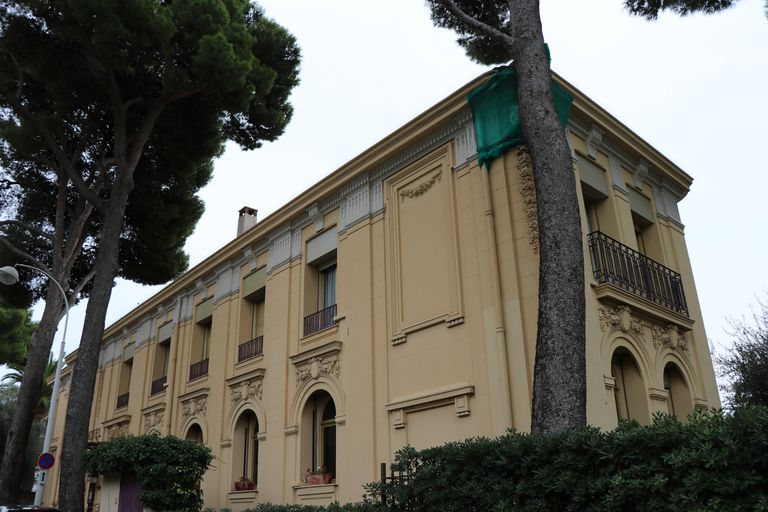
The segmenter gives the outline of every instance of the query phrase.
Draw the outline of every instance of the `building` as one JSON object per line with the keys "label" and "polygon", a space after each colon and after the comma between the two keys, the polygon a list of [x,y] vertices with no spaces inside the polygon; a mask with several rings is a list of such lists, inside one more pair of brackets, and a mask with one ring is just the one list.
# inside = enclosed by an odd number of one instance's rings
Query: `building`
{"label": "building", "polygon": [[[318,503],[359,500],[363,483],[377,479],[379,463],[391,461],[396,450],[408,444],[420,448],[470,436],[502,434],[507,428],[529,430],[536,328],[538,264],[535,201],[530,162],[520,146],[494,161],[489,172],[479,167],[467,94],[490,78],[485,73],[322,180],[269,217],[257,222],[255,209],[240,210],[238,237],[114,324],[105,333],[92,411],[90,440],[97,443],[120,435],[156,432],[197,440],[209,446],[217,459],[202,483],[207,506],[241,509],[259,502]],[[622,417],[648,422],[655,411],[672,412],[682,418],[695,409],[720,405],[677,203],[687,194],[693,179],[563,79],[554,78],[574,99],[567,129],[579,190],[584,238],[589,423],[612,429]],[[104,510],[116,510],[122,477],[113,474],[88,483],[89,495]],[[56,502],[58,475],[55,468],[46,487],[46,503]],[[57,417],[64,418],[68,388],[64,385]],[[57,421],[53,446],[62,440],[63,420]]]}

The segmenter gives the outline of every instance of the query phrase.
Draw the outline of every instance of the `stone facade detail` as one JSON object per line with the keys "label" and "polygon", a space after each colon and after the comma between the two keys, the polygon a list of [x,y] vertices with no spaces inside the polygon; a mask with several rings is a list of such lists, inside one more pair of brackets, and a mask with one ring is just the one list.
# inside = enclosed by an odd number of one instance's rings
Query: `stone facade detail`
{"label": "stone facade detail", "polygon": [[129,433],[128,428],[130,424],[126,422],[108,426],[105,428],[106,432],[106,440],[114,439],[120,437],[127,436]]}
{"label": "stone facade detail", "polygon": [[232,405],[236,405],[242,401],[254,398],[262,399],[263,393],[263,384],[261,379],[250,379],[252,380],[243,381],[232,386],[230,388],[229,392]]}
{"label": "stone facade detail", "polygon": [[190,417],[197,414],[205,416],[207,408],[207,396],[202,396],[200,397],[191,398],[182,402],[182,419],[185,420]]}
{"label": "stone facade detail", "polygon": [[332,376],[338,378],[341,370],[338,356],[335,354],[331,355],[314,357],[296,368],[297,387],[310,380],[315,380],[323,376]]}
{"label": "stone facade detail", "polygon": [[670,346],[671,348],[684,351],[688,349],[687,339],[684,333],[680,331],[676,325],[672,324],[668,324],[666,327],[656,326],[652,326],[652,337],[654,346],[657,348],[664,346]]}
{"label": "stone facade detail", "polygon": [[614,327],[619,327],[624,333],[633,333],[644,338],[643,322],[632,314],[632,309],[626,305],[622,304],[615,307],[601,305],[598,310],[599,314],[601,327],[604,332]]}
{"label": "stone facade detail", "polygon": [[438,170],[429,180],[418,185],[412,188],[403,190],[400,193],[401,202],[408,198],[415,198],[420,196],[424,194],[428,191],[437,183],[441,181],[442,174],[442,170]]}
{"label": "stone facade detail", "polygon": [[163,423],[164,417],[164,411],[162,410],[148,412],[144,417],[144,427],[145,431],[149,431],[153,428],[157,428],[159,430]]}
{"label": "stone facade detail", "polygon": [[597,157],[597,153],[602,143],[603,138],[605,131],[595,125],[592,125],[589,133],[586,138],[587,153],[593,159]]}
{"label": "stone facade detail", "polygon": [[517,152],[517,162],[520,179],[519,191],[522,197],[528,225],[529,240],[534,253],[538,253],[539,245],[539,239],[536,190],[535,186],[532,163],[528,152],[524,146],[520,146]]}

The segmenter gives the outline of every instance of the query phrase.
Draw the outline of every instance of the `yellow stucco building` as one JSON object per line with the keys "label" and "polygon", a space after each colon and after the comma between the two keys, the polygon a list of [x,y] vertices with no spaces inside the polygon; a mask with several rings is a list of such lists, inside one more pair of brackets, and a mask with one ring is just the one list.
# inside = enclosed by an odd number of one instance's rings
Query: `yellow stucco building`
{"label": "yellow stucco building", "polygon": [[[202,484],[206,506],[242,509],[259,502],[318,503],[358,500],[364,483],[377,480],[379,463],[391,461],[396,450],[408,444],[419,448],[478,435],[493,436],[511,428],[529,430],[537,313],[538,265],[535,201],[530,162],[522,147],[512,148],[487,171],[478,167],[472,116],[465,97],[488,78],[488,73],[471,82],[259,222],[250,208],[241,209],[237,237],[107,329],[104,338],[91,417],[90,442],[101,442],[120,435],[156,432],[201,441],[216,457]],[[692,178],[563,79],[554,77],[575,98],[567,130],[579,190],[584,240],[589,423],[608,429],[624,417],[647,423],[656,410],[684,416],[695,408],[719,406],[719,398],[677,204],[689,190]],[[88,482],[90,499],[103,511],[118,510],[121,477],[115,474]],[[52,445],[61,443],[68,388],[64,385]],[[49,475],[44,502],[56,503],[58,466]]]}

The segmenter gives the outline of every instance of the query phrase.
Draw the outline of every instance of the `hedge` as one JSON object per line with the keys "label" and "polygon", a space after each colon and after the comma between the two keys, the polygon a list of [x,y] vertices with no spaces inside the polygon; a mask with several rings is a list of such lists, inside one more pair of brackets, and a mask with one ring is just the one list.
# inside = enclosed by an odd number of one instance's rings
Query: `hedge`
{"label": "hedge", "polygon": [[768,511],[768,408],[745,408],[728,415],[718,412],[696,413],[687,424],[665,415],[656,416],[652,425],[641,426],[636,423],[622,423],[617,429],[607,432],[591,427],[554,434],[526,434],[512,432],[495,439],[476,438],[419,451],[408,447],[398,452],[394,468],[411,473],[410,484],[368,484],[366,502],[322,507],[290,506],[264,504],[248,510],[254,512],[370,512],[384,510],[379,501],[383,491],[392,510],[437,511],[595,511]]}

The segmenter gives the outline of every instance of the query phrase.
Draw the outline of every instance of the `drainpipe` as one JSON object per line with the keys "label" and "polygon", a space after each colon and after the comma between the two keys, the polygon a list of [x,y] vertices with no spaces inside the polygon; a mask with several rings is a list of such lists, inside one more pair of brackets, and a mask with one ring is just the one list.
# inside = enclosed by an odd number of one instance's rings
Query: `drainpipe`
{"label": "drainpipe", "polygon": [[486,353],[490,383],[491,412],[492,428],[494,433],[501,434],[507,429],[513,426],[509,368],[507,362],[507,343],[502,301],[498,251],[495,224],[495,217],[490,179],[490,169],[479,168],[481,175],[484,198],[484,214],[486,221],[489,261],[493,294],[493,323],[495,332],[492,338],[486,333]]}

